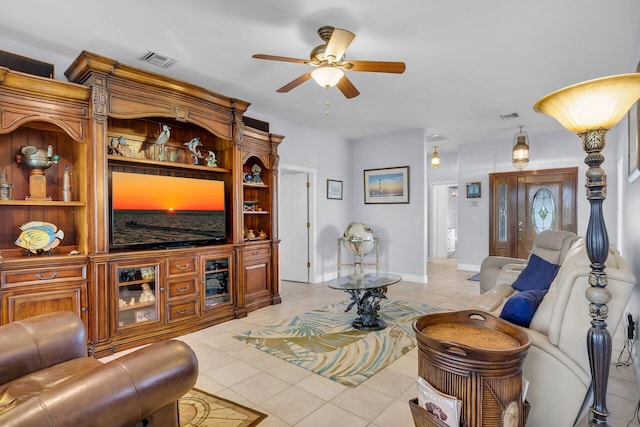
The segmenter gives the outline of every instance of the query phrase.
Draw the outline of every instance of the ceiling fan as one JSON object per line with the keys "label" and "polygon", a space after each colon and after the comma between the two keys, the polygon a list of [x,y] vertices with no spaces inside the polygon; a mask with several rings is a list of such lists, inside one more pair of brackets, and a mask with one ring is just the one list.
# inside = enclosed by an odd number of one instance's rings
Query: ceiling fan
{"label": "ceiling fan", "polygon": [[320,85],[327,88],[337,86],[346,98],[352,98],[361,94],[343,72],[348,71],[394,73],[402,74],[405,70],[405,62],[372,61],[364,60],[349,60],[344,57],[346,51],[356,35],[349,31],[329,26],[323,26],[318,29],[318,34],[325,43],[311,49],[309,60],[279,56],[260,54],[253,54],[253,58],[311,65],[317,68],[300,76],[277,90],[280,94],[287,92],[312,78]]}

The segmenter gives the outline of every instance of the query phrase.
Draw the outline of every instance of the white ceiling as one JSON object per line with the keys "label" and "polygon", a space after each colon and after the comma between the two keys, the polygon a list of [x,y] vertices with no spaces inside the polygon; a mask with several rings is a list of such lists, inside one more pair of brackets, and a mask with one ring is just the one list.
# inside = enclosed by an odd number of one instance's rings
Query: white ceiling
{"label": "white ceiling", "polygon": [[[253,104],[247,114],[267,115],[352,139],[422,128],[429,134],[445,134],[449,140],[436,143],[441,151],[453,150],[458,144],[512,137],[522,124],[530,136],[562,129],[556,121],[531,110],[536,100],[549,92],[580,81],[633,71],[633,58],[640,15],[640,0],[314,0],[100,0],[21,0],[1,9],[0,19],[0,49],[56,64],[56,78],[65,80],[64,71],[81,50],[87,50],[129,65],[165,74]],[[347,101],[335,87],[327,91],[311,80],[283,95],[275,90],[309,70],[307,65],[251,59],[254,52],[307,59],[311,48],[322,43],[316,30],[325,24],[353,31],[357,36],[345,54],[350,59],[407,62],[405,74],[350,72],[349,77],[362,94]],[[178,62],[167,70],[143,63],[135,59],[148,49],[177,58]],[[498,115],[517,112],[521,118],[503,121]],[[324,114],[329,100],[330,116]]]}

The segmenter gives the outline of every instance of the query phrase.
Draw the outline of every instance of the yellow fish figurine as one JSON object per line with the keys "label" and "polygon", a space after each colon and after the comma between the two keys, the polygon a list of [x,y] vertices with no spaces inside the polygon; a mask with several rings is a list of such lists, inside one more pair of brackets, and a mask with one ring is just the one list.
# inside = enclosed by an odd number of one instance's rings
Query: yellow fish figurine
{"label": "yellow fish figurine", "polygon": [[20,226],[21,233],[15,242],[16,245],[27,250],[29,255],[43,252],[48,254],[60,244],[60,239],[64,238],[64,231],[58,230],[57,226],[51,223],[39,221],[31,221]]}

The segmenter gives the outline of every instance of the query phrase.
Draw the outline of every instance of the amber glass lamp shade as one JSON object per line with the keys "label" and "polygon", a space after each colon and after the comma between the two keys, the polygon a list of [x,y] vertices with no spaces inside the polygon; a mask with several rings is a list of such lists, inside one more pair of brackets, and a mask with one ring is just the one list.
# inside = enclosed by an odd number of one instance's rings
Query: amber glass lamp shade
{"label": "amber glass lamp shade", "polygon": [[583,82],[558,90],[538,100],[534,106],[535,111],[546,114],[554,118],[568,130],[577,133],[597,129],[609,129],[618,123],[640,96],[640,73],[631,73],[606,77]]}

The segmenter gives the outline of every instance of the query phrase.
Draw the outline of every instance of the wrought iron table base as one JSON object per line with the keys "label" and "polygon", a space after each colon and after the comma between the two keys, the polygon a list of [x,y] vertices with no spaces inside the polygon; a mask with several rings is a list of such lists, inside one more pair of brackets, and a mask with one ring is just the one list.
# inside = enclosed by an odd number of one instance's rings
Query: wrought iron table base
{"label": "wrought iron table base", "polygon": [[380,306],[380,301],[386,298],[387,286],[366,289],[357,289],[345,290],[350,296],[353,302],[346,308],[345,312],[350,311],[354,304],[357,308],[358,317],[352,323],[353,327],[359,330],[370,331],[384,330],[387,326],[386,322],[380,318],[378,313]]}

